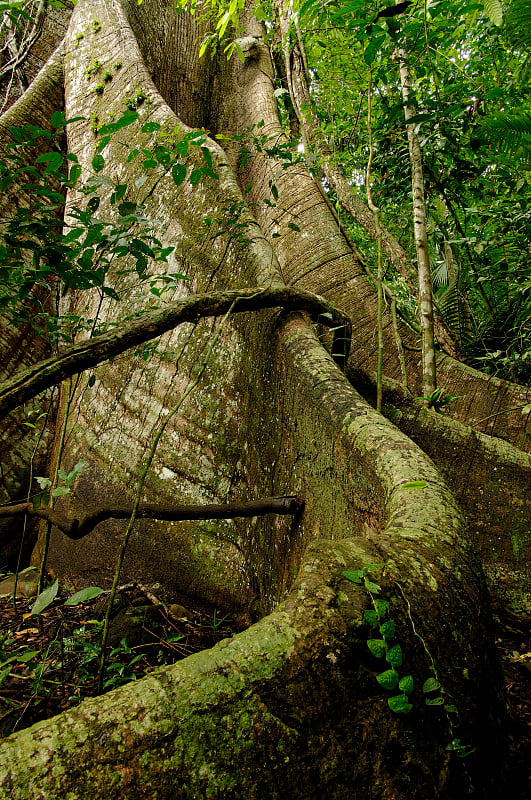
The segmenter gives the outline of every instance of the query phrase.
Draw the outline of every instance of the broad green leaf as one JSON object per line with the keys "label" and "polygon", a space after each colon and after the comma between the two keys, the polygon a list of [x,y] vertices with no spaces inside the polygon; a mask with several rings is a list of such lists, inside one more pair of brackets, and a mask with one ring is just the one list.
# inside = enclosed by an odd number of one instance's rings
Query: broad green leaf
{"label": "broad green leaf", "polygon": [[70,494],[70,490],[68,487],[64,486],[57,486],[52,492],[52,497],[55,497],[53,498],[64,496]]}
{"label": "broad green leaf", "polygon": [[364,620],[370,625],[375,628],[379,625],[379,617],[374,609],[364,610]]}
{"label": "broad green leaf", "polygon": [[128,126],[135,122],[138,118],[138,112],[131,110],[124,113],[122,117],[118,120],[116,122],[105,125],[98,131],[99,135],[112,134],[123,128]]}
{"label": "broad green leaf", "polygon": [[206,164],[209,169],[212,170],[213,168],[212,157],[209,148],[202,146],[201,149]]}
{"label": "broad green leaf", "polygon": [[99,172],[102,171],[105,165],[105,161],[102,155],[98,154],[92,159],[92,167],[95,172]]}
{"label": "broad green leaf", "polygon": [[373,601],[376,613],[380,619],[385,616],[389,609],[389,601],[379,598],[374,598]]}
{"label": "broad green leaf", "polygon": [[70,606],[74,606],[78,604],[98,597],[102,594],[104,590],[99,587],[93,587],[95,586],[83,589],[72,595],[65,601],[65,605]]}
{"label": "broad green leaf", "polygon": [[399,676],[398,672],[394,669],[390,669],[383,672],[377,675],[376,679],[380,685],[384,688],[388,690],[393,690],[398,684],[399,680]]}
{"label": "broad green leaf", "polygon": [[62,155],[56,151],[42,154],[36,159],[36,163],[47,163],[48,165],[44,173],[45,175],[50,172],[60,169],[63,161]]}
{"label": "broad green leaf", "polygon": [[62,126],[64,122],[65,118],[65,113],[62,111],[55,111],[52,115],[50,119],[50,124],[51,122],[52,127],[57,128]]}
{"label": "broad green leaf", "polygon": [[159,130],[161,127],[160,123],[154,122],[150,122],[146,123],[142,126],[141,131],[145,133],[153,132]]}
{"label": "broad green leaf", "polygon": [[423,692],[426,693],[439,690],[441,686],[440,682],[434,678],[428,678],[423,685]]}
{"label": "broad green leaf", "polygon": [[407,675],[401,678],[398,685],[401,691],[408,695],[412,693],[414,689],[414,681],[412,675]]}
{"label": "broad green leaf", "polygon": [[370,66],[373,62],[380,48],[386,37],[383,35],[377,37],[371,38],[371,40],[367,46],[364,51],[364,59],[366,64]]}
{"label": "broad green leaf", "polygon": [[242,64],[245,62],[245,57],[242,49],[240,44],[236,41],[234,41],[234,47],[238,58]]}
{"label": "broad green leaf", "polygon": [[361,584],[364,577],[363,570],[343,570],[343,576],[354,583]]}
{"label": "broad green leaf", "polygon": [[402,695],[397,695],[388,699],[388,704],[390,709],[395,713],[408,713],[412,710],[413,706],[409,703],[407,695],[401,694]]}
{"label": "broad green leaf", "polygon": [[386,661],[394,667],[396,668],[402,665],[403,658],[401,645],[397,644],[390,648],[386,654]]}
{"label": "broad green leaf", "polygon": [[195,168],[197,169],[192,170],[190,177],[190,183],[195,187],[200,182],[202,177],[203,171],[201,168]]}
{"label": "broad green leaf", "polygon": [[395,634],[395,624],[393,620],[388,620],[381,625],[379,630],[383,638],[387,641],[391,640]]}
{"label": "broad green leaf", "polygon": [[365,578],[364,582],[364,586],[367,591],[372,594],[376,594],[380,592],[382,587],[366,578]]}
{"label": "broad green leaf", "polygon": [[425,698],[425,704],[428,706],[442,706],[444,703],[444,699],[442,696],[438,696],[434,698]]}
{"label": "broad green leaf", "polygon": [[124,202],[119,204],[118,207],[118,211],[121,216],[127,216],[134,215],[137,211],[137,203],[129,201]]}
{"label": "broad green leaf", "polygon": [[106,135],[98,142],[96,150],[97,153],[101,153],[110,142],[111,141],[111,137],[110,135]]}
{"label": "broad green leaf", "polygon": [[31,616],[35,616],[41,613],[52,603],[57,595],[59,586],[58,579],[57,577],[54,582],[42,592],[38,596],[31,609]]}
{"label": "broad green leaf", "polygon": [[432,121],[436,119],[436,113],[420,113],[422,114],[417,114],[413,116],[406,120],[407,124],[418,124],[423,122]]}
{"label": "broad green leaf", "polygon": [[388,649],[388,645],[384,639],[367,639],[367,645],[369,649],[374,656],[378,658],[384,657]]}

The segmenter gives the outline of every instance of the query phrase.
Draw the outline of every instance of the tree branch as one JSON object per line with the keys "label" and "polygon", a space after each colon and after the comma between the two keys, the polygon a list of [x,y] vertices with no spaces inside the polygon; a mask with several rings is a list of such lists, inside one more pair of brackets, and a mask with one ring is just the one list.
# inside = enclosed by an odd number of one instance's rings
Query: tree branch
{"label": "tree branch", "polygon": [[195,295],[163,306],[157,310],[146,313],[136,320],[118,325],[108,332],[67,348],[57,355],[32,366],[0,385],[0,417],[45,390],[73,375],[95,366],[132,348],[153,339],[183,323],[195,322],[201,318],[224,315],[237,302],[234,313],[251,311],[275,307],[283,307],[290,310],[307,312],[326,326],[336,328],[336,338],[343,343],[341,353],[348,349],[350,343],[351,325],[348,317],[323,298],[310,292],[289,287],[271,288],[256,287],[238,290]]}
{"label": "tree branch", "polygon": [[[305,502],[294,496],[287,496],[240,503],[196,505],[182,505],[166,506],[155,504],[144,504],[139,506],[136,517],[172,521],[219,519],[230,519],[238,517],[251,517],[269,514],[294,515],[303,510]],[[132,506],[118,506],[106,505],[90,510],[81,519],[65,517],[48,508],[34,509],[32,503],[21,503],[13,505],[0,507],[0,517],[23,516],[38,517],[51,523],[70,539],[79,540],[91,532],[99,523],[108,519],[128,519],[132,512]]]}

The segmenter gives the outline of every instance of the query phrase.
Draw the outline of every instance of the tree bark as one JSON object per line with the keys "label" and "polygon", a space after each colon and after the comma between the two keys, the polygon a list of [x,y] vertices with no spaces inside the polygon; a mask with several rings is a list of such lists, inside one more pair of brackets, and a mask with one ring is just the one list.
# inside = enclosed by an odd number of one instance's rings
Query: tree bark
{"label": "tree bark", "polygon": [[434,317],[428,237],[427,233],[426,212],[422,158],[419,141],[413,124],[408,121],[415,116],[415,108],[409,103],[412,89],[407,57],[403,48],[398,48],[399,69],[402,91],[410,157],[413,204],[414,233],[417,257],[418,279],[419,289],[418,296],[420,312],[422,337],[422,379],[423,395],[428,402],[437,388],[434,330]]}
{"label": "tree bark", "polygon": [[[145,97],[137,121],[105,148],[106,174],[134,188],[163,241],[177,246],[169,269],[189,275],[174,297],[263,285],[281,293],[287,285],[319,293],[353,319],[353,347],[344,373],[318,340],[323,332],[297,311],[270,310],[181,326],[165,333],[148,360],[128,352],[97,368],[94,387],[81,377],[67,428],[64,470],[82,458],[86,468],[57,512],[74,519],[97,498],[103,505],[123,505],[131,500],[153,435],[208,361],[203,379],[167,426],[143,494],[145,504],[219,503],[291,494],[306,502],[299,519],[269,515],[258,520],[175,523],[142,520],[131,540],[123,576],[231,608],[256,609],[257,624],[218,646],[9,738],[0,747],[1,781],[9,797],[193,798],[197,797],[379,799],[465,798],[472,777],[479,797],[497,798],[503,769],[501,673],[495,655],[485,580],[461,512],[439,471],[415,443],[374,410],[349,382],[373,377],[375,294],[310,175],[299,165],[286,168],[275,155],[256,154],[238,171],[237,143],[229,139],[226,149],[204,136],[218,179],[176,186],[169,176],[144,171],[129,155],[129,144],[152,149],[158,136],[141,128],[154,121],[179,144],[193,124],[224,136],[241,135],[250,124],[281,142],[269,55],[261,25],[245,21],[244,62],[216,60],[199,65],[196,24],[153,0],[138,5],[110,0],[79,0],[65,42],[64,86],[66,117],[86,117],[70,126],[68,146],[89,174],[96,144],[90,116],[106,123],[108,110],[116,117],[139,88]],[[375,676],[382,668],[369,652],[363,612],[371,606],[368,594],[343,573],[378,563],[383,596],[390,601],[407,668],[415,678],[414,710],[408,718],[392,714]],[[58,572],[74,584],[111,582],[118,531],[109,520],[78,544],[55,530],[49,555]],[[109,277],[123,302],[80,293],[71,299],[71,309],[109,325],[145,309],[147,289],[118,271]],[[432,659],[446,694],[460,711],[458,733],[439,710],[425,706],[421,686],[431,674]],[[94,92],[86,71],[96,57],[105,65],[122,62],[102,96]],[[391,378],[400,371],[391,319],[387,321],[384,371]],[[455,737],[476,749],[465,764],[447,748]],[[421,443],[433,414],[424,409],[417,426]],[[465,370],[457,373],[479,392],[483,380]],[[407,363],[412,387],[419,382],[416,354]],[[193,147],[187,158],[188,171],[204,162]],[[112,214],[104,186],[100,213]],[[508,402],[519,396],[520,389],[507,387]],[[269,181],[277,187],[279,199],[273,203]],[[61,431],[65,406],[63,398],[57,428]],[[404,342],[415,348],[415,339],[404,332]],[[86,29],[96,19],[101,30]]]}

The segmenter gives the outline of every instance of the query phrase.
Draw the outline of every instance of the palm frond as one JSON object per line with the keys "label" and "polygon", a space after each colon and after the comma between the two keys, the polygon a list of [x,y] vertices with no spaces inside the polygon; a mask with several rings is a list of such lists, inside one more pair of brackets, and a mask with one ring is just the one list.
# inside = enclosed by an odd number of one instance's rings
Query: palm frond
{"label": "palm frond", "polygon": [[505,33],[511,44],[516,48],[526,49],[531,50],[531,0],[515,0],[508,9],[505,15]]}
{"label": "palm frond", "polygon": [[531,161],[531,112],[525,112],[516,113],[502,113],[485,121],[483,128],[483,132],[489,143],[499,147],[501,151],[516,158],[527,162]]}

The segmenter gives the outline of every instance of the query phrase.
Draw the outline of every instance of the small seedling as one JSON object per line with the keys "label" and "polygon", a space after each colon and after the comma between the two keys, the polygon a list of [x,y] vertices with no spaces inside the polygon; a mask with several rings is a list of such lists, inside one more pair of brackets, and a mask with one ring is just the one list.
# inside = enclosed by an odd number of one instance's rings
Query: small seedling
{"label": "small seedling", "polygon": [[88,79],[95,74],[100,70],[102,66],[102,62],[98,59],[94,59],[89,66],[85,69],[85,73]]}

